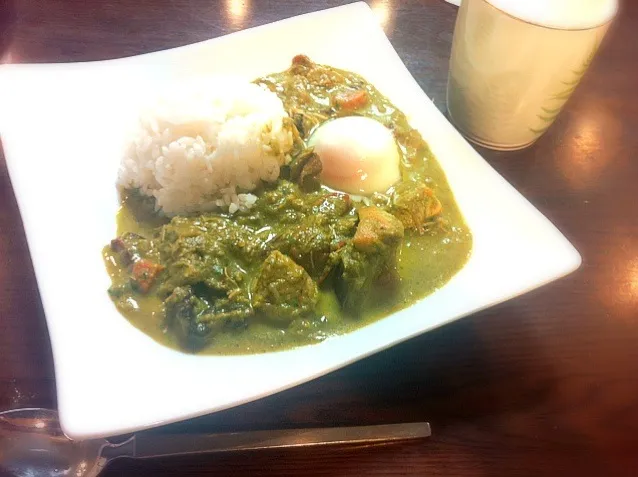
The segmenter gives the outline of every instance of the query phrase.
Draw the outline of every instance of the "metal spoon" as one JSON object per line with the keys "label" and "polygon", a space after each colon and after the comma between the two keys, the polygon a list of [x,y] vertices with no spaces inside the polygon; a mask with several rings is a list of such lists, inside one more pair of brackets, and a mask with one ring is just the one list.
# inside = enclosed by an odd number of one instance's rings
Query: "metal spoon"
{"label": "metal spoon", "polygon": [[60,428],[57,411],[31,408],[0,412],[0,476],[31,477],[96,477],[110,460],[123,457],[138,458],[245,450],[315,446],[334,444],[362,444],[383,443],[428,437],[431,433],[429,424],[424,422],[371,426],[299,429],[211,434],[188,434],[174,435],[141,433],[133,436],[121,443],[113,444],[103,438],[83,441],[72,441],[65,436]]}

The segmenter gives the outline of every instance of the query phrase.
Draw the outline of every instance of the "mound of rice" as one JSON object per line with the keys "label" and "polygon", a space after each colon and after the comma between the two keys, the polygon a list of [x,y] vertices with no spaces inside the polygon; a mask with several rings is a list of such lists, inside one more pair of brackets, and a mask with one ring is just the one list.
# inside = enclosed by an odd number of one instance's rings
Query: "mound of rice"
{"label": "mound of rice", "polygon": [[126,189],[138,189],[142,194],[155,197],[157,209],[169,216],[207,211],[219,208],[226,209],[232,213],[250,208],[257,198],[249,193],[259,185],[260,181],[271,182],[278,178],[281,165],[289,162],[293,142],[292,125],[279,98],[273,93],[251,83],[207,79],[186,83],[162,92],[140,119],[138,128],[128,145],[120,166],[118,185]]}

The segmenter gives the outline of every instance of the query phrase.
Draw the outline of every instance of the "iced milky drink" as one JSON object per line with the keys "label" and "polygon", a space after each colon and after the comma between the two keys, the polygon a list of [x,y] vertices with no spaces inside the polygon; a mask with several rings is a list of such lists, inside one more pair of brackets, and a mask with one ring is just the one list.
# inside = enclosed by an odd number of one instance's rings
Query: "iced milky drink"
{"label": "iced milky drink", "polygon": [[530,145],[549,128],[587,69],[618,8],[617,0],[463,0],[456,21],[448,81],[447,100],[450,119],[467,138],[479,144],[496,149],[518,149]]}

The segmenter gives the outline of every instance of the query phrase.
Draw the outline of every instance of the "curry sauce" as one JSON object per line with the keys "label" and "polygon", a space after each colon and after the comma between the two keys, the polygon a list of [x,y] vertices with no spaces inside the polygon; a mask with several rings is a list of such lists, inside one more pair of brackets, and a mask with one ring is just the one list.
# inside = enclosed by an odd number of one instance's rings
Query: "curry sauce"
{"label": "curry sauce", "polygon": [[[469,260],[473,238],[457,206],[443,172],[420,134],[408,125],[407,118],[371,85],[354,73],[312,63],[306,57],[296,57],[290,69],[255,81],[279,95],[298,133],[298,146],[289,166],[282,168],[280,179],[253,192],[259,197],[251,210],[229,214],[224,212],[166,218],[156,213],[153,202],[131,190],[125,195],[117,218],[118,236],[102,251],[112,282],[109,292],[119,311],[134,325],[166,346],[191,352],[218,354],[235,354],[265,352],[319,342],[331,336],[346,333],[415,303],[445,284]],[[373,118],[392,130],[401,154],[401,181],[385,192],[358,198],[322,187],[317,179],[317,164],[304,142],[323,122],[346,115],[360,115]]]}

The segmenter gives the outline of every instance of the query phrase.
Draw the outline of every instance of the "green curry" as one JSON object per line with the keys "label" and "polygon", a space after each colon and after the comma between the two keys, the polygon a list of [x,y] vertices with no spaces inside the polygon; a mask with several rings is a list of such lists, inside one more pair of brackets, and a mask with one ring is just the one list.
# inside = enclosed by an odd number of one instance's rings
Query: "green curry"
{"label": "green curry", "polygon": [[[210,213],[194,216],[177,216],[170,220],[155,213],[153,202],[131,190],[125,198],[118,216],[118,236],[103,252],[112,283],[109,292],[118,310],[137,327],[165,345],[193,352],[224,354],[264,352],[317,342],[336,334],[346,333],[412,304],[443,285],[466,264],[473,240],[456,204],[444,174],[418,132],[410,127],[405,116],[372,86],[356,74],[313,63],[299,55],[289,70],[255,80],[279,95],[299,134],[292,160],[275,184],[264,185],[252,210],[234,214]],[[320,162],[305,142],[317,126],[335,117],[357,114],[374,118],[392,130],[401,152],[401,181],[385,193],[362,199],[326,189],[319,184]]]}

